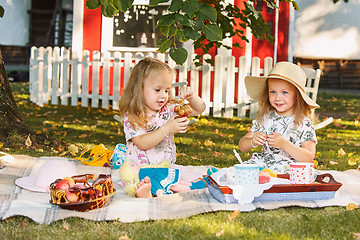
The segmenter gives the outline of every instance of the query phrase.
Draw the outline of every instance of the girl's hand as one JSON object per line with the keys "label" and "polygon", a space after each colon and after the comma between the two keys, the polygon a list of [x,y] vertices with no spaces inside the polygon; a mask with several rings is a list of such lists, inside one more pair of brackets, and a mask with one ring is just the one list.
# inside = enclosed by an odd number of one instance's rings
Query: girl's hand
{"label": "girl's hand", "polygon": [[192,88],[189,86],[184,86],[180,88],[179,93],[179,97],[183,99],[186,99],[187,100],[193,96],[194,96],[194,94]]}
{"label": "girl's hand", "polygon": [[184,133],[187,131],[187,127],[190,121],[189,121],[187,117],[174,118],[177,116],[172,116],[169,120],[163,127],[167,135],[168,135],[171,133]]}
{"label": "girl's hand", "polygon": [[270,146],[275,148],[282,149],[284,148],[284,145],[289,141],[285,138],[281,134],[276,132],[272,132],[272,133],[267,135],[267,141],[269,145]]}
{"label": "girl's hand", "polygon": [[252,140],[252,145],[256,146],[263,145],[265,143],[267,136],[266,138],[266,134],[260,131],[258,132],[256,132],[253,136],[251,142]]}

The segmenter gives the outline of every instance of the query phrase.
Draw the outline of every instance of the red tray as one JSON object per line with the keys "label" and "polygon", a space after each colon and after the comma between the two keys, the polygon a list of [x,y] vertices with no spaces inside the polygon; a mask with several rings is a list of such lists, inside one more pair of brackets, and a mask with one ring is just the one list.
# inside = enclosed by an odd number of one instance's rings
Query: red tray
{"label": "red tray", "polygon": [[[264,191],[264,193],[275,193],[296,192],[316,192],[327,191],[329,192],[336,191],[343,185],[336,181],[330,173],[326,173],[318,175],[314,183],[312,184],[282,184],[274,185],[269,189]],[[213,178],[209,175],[209,179],[211,183],[220,189],[223,194],[231,194],[233,193],[232,189],[227,186],[219,186]],[[277,177],[287,179],[289,179],[289,174],[278,174]]]}

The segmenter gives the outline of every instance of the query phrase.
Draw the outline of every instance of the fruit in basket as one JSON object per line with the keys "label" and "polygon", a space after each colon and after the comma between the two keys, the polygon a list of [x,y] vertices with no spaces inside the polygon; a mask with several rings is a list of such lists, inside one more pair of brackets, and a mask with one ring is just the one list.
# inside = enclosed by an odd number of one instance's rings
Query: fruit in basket
{"label": "fruit in basket", "polygon": [[259,173],[259,183],[261,184],[265,183],[270,182],[271,177],[269,172],[262,170]]}
{"label": "fruit in basket", "polygon": [[56,189],[61,189],[65,191],[65,192],[69,190],[69,188],[74,186],[75,183],[73,179],[69,177],[65,177],[65,178],[59,181],[55,186]]}
{"label": "fruit in basket", "polygon": [[68,201],[73,203],[78,202],[79,199],[80,189],[76,188],[76,189],[69,188],[66,192],[65,190],[66,196],[66,197]]}
{"label": "fruit in basket", "polygon": [[174,111],[181,117],[188,117],[189,115],[192,111],[191,107],[187,104],[180,103],[182,104],[179,104],[174,107]]}
{"label": "fruit in basket", "polygon": [[[87,211],[101,207],[107,202],[108,198],[114,195],[116,191],[113,187],[113,183],[110,174],[100,174],[96,180],[96,175],[92,174],[84,174],[82,175],[77,175],[70,178],[58,179],[50,184],[50,196],[51,198],[50,203],[57,205],[63,208],[68,209],[80,211]],[[93,180],[92,182],[88,182],[88,180]],[[75,184],[80,183],[82,184]]]}

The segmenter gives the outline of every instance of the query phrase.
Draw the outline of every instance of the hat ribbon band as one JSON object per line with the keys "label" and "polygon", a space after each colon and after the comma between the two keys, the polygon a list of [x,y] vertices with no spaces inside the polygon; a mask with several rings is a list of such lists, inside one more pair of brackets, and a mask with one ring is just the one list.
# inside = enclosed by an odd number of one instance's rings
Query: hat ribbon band
{"label": "hat ribbon band", "polygon": [[283,78],[287,80],[298,87],[305,93],[305,89],[297,83],[290,78],[277,74],[272,74],[267,77],[270,78],[272,77],[270,76],[277,76]]}

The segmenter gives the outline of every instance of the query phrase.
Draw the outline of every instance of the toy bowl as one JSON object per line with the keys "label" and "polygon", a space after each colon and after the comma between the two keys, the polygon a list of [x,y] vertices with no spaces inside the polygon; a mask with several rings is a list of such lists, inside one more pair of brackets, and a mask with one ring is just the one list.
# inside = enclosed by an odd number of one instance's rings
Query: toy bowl
{"label": "toy bowl", "polygon": [[78,175],[62,179],[58,179],[50,184],[50,199],[49,203],[56,205],[62,208],[70,210],[74,210],[84,212],[95,209],[100,208],[105,205],[109,198],[114,195],[116,191],[113,187],[113,183],[110,175],[100,174],[97,179],[94,174],[84,174],[82,175]]}

